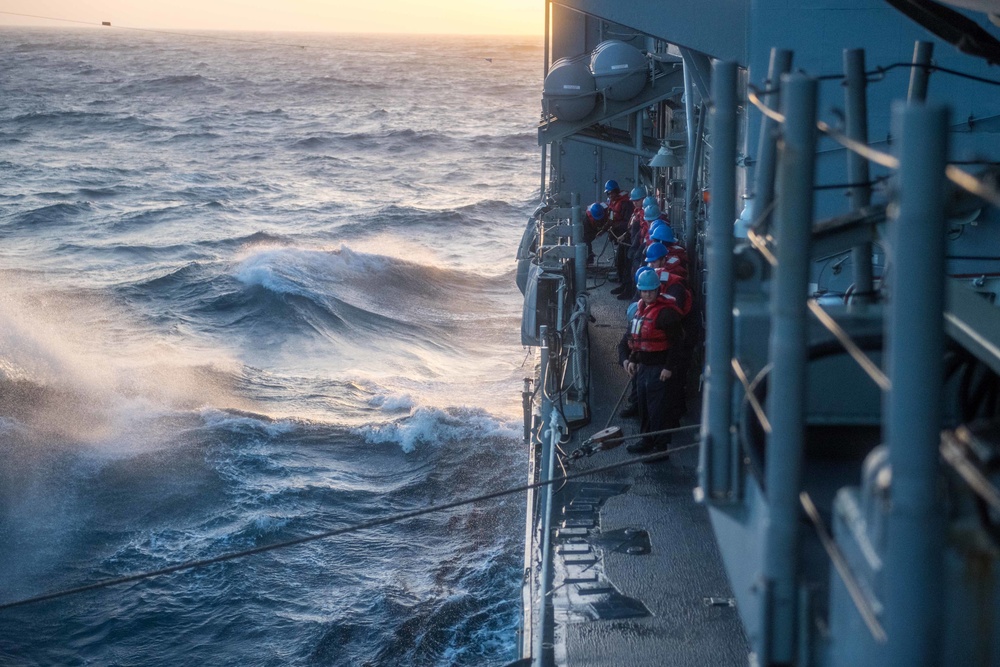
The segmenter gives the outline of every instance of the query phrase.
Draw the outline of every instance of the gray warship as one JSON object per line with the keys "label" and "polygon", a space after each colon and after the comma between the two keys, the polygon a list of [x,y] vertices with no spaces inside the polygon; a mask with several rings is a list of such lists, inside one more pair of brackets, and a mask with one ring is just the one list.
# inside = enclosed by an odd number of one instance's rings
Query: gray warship
{"label": "gray warship", "polygon": [[[522,343],[537,350],[535,376],[524,381],[524,432],[531,462],[527,507],[519,665],[1000,665],[1000,313],[995,302],[1000,282],[1000,75],[1000,4],[990,0],[894,0],[657,2],[653,0],[546,0],[539,207],[528,222],[518,256],[518,283],[525,296]],[[624,303],[609,296],[610,249],[596,239],[597,262],[588,266],[582,211],[603,196],[607,179],[656,195],[691,258],[689,285],[696,296],[687,415],[667,460],[638,462],[618,444],[634,439],[637,426],[616,415],[627,381],[614,349],[627,325]]]}

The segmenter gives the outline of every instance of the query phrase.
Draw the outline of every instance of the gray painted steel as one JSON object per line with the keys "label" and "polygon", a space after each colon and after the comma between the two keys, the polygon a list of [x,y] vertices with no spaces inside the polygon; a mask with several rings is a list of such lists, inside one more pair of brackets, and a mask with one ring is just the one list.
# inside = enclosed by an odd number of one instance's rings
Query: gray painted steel
{"label": "gray painted steel", "polygon": [[[845,123],[847,136],[864,144],[868,143],[866,75],[864,49],[846,49],[844,53],[845,87]],[[856,210],[869,206],[871,201],[871,188],[868,183],[870,177],[867,159],[852,151],[847,151],[847,182],[852,185],[848,190],[852,208]],[[862,301],[871,301],[873,287],[872,244],[868,242],[854,247],[852,251],[853,278],[855,291],[862,295]]]}
{"label": "gray painted steel", "polygon": [[887,329],[889,372],[893,387],[885,402],[890,464],[892,468],[892,505],[889,517],[886,551],[888,665],[937,665],[941,639],[944,518],[937,491],[940,476],[939,455],[944,339],[943,321],[944,291],[945,191],[936,185],[943,181],[947,142],[947,112],[942,106],[900,105],[895,109],[901,166],[900,173],[898,215],[891,223],[891,237],[894,250],[894,271],[909,280],[895,284],[890,293]]}
{"label": "gray painted steel", "polygon": [[734,291],[733,268],[733,226],[736,216],[736,181],[737,65],[733,62],[716,64],[713,79],[713,106],[710,117],[715,152],[711,180],[712,201],[707,239],[707,269],[711,278],[706,296],[706,323],[705,410],[701,464],[701,487],[711,501],[725,501],[732,496],[733,446],[730,427],[732,408],[732,373],[730,366],[733,346],[732,313]]}
{"label": "gray painted steel", "polygon": [[[754,199],[755,203],[754,211],[759,220],[752,221],[758,223],[763,229],[767,229],[773,216],[770,211],[773,202],[777,157],[777,137],[778,125],[777,121],[761,113],[761,125],[757,159],[755,169]],[[762,84],[768,92],[760,95],[763,103],[774,109],[780,108],[781,98],[780,77],[791,70],[792,55],[790,51],[775,48],[771,50],[767,78]]]}
{"label": "gray painted steel", "polygon": [[553,4],[560,5],[658,37],[677,45],[704,52],[725,60],[744,61],[749,23],[750,4],[744,0],[700,0],[696,2],[668,2],[661,0],[648,0],[636,2],[617,2],[610,0],[554,0]]}
{"label": "gray painted steel", "polygon": [[797,599],[800,496],[806,419],[805,403],[807,340],[807,315],[805,303],[809,277],[809,248],[813,210],[812,190],[817,129],[815,124],[816,82],[800,74],[782,75],[784,126],[778,165],[778,201],[775,227],[777,264],[771,298],[772,325],[769,356],[773,367],[769,388],[767,412],[772,428],[768,441],[766,468],[766,492],[770,507],[770,519],[766,527],[765,574],[768,591],[765,613],[768,629],[758,650],[765,662],[789,663],[794,655]]}
{"label": "gray painted steel", "polygon": [[[925,67],[914,67],[910,73],[910,79],[907,96],[907,100],[911,102],[924,102],[927,98],[930,73]],[[915,65],[931,65],[933,53],[933,43],[918,41],[914,46],[912,61]]]}
{"label": "gray painted steel", "polygon": [[[775,433],[765,439],[739,385],[730,390],[726,420],[714,421],[715,397],[706,395],[707,434],[726,433],[706,444],[700,482],[732,587],[732,596],[761,664],[1000,664],[1000,574],[1000,549],[963,483],[937,484],[937,434],[949,414],[941,412],[942,392],[953,413],[962,409],[955,377],[941,387],[942,329],[988,368],[1000,370],[1000,310],[964,287],[952,284],[949,311],[942,315],[940,295],[945,271],[968,274],[960,280],[988,296],[1000,294],[1000,279],[971,272],[1000,272],[1000,257],[994,258],[1000,215],[968,198],[955,202],[947,224],[937,202],[914,204],[912,192],[943,192],[939,155],[915,157],[922,165],[900,176],[902,198],[895,202],[896,182],[867,191],[861,184],[890,170],[858,160],[827,136],[812,147],[815,114],[837,127],[833,109],[846,105],[844,133],[884,151],[890,142],[908,152],[926,138],[889,129],[889,100],[907,96],[909,50],[924,33],[879,0],[759,0],[752,3],[668,3],[651,0],[555,0],[551,57],[582,54],[610,36],[663,53],[663,44],[646,36],[671,40],[683,56],[685,97],[670,89],[656,93],[686,125],[671,126],[669,143],[686,142],[688,179],[672,206],[695,262],[694,287],[720,280],[733,291],[731,352],[766,398]],[[693,504],[694,448],[674,455],[669,463],[606,473],[594,483],[629,489],[601,505],[599,534],[635,527],[650,530],[651,554],[603,553],[594,566],[622,599],[633,599],[652,616],[581,622],[563,616],[544,635],[542,660],[571,665],[646,664],[745,664],[748,649],[731,608],[697,607],[695,591],[711,589],[722,575],[708,532],[705,507]],[[635,156],[656,147],[645,99],[594,114],[602,136],[581,127],[561,127],[551,149],[549,193],[564,208],[572,191],[601,200],[603,180],[614,177],[627,189],[650,175]],[[730,108],[723,83],[705,64],[733,50],[750,83],[766,89],[792,62],[812,76],[833,75],[814,84],[799,74],[785,81],[800,98],[780,97],[791,124],[780,129],[784,147],[775,190],[775,122],[765,121],[737,95],[734,132],[759,153],[735,163],[728,124],[713,117],[709,142],[702,142],[708,110]],[[933,88],[916,81],[912,98],[949,98],[958,121],[948,129],[940,121],[922,131],[952,145],[952,158],[997,154],[1000,123],[994,89],[937,72]],[[589,275],[592,312],[592,424],[576,435],[577,442],[606,423],[624,380],[612,350],[622,330],[624,304],[610,298],[602,284],[611,267],[606,263]],[[804,305],[811,283],[830,290],[880,288],[879,277],[891,290],[892,317],[885,316],[885,288],[871,304],[826,306],[826,311],[879,365],[883,329],[896,336],[892,361],[894,387],[882,408],[879,390],[828,331],[807,316]],[[733,223],[729,191],[753,174],[758,218],[776,196],[776,271],[754,250],[737,247],[728,264],[713,253],[716,235]],[[832,524],[835,546],[850,568],[846,575],[834,571],[815,531],[800,527],[799,490],[814,500],[821,523]],[[707,278],[698,266],[704,210],[699,194],[706,160],[713,197]],[[896,642],[882,648],[857,615],[862,603],[848,594],[843,582],[849,580]],[[996,74],[944,46],[935,63],[995,79]],[[709,295],[709,371],[724,370],[715,337],[722,308]],[[727,438],[740,448],[732,468],[720,468],[714,453]],[[621,448],[573,464],[580,469],[629,456]],[[885,211],[899,211],[901,239],[885,238]],[[952,515],[946,536],[935,512],[944,489]],[[981,454],[1000,457],[1000,437],[994,445],[978,439]],[[876,447],[884,418],[891,452]],[[734,21],[722,26],[725,7],[738,5]],[[552,507],[554,520],[569,515],[564,507]],[[721,487],[732,503],[713,502]],[[777,95],[764,95],[765,103],[778,107]],[[877,261],[867,266],[873,239]],[[921,302],[927,288],[939,296]],[[629,40],[630,28],[646,33]]]}

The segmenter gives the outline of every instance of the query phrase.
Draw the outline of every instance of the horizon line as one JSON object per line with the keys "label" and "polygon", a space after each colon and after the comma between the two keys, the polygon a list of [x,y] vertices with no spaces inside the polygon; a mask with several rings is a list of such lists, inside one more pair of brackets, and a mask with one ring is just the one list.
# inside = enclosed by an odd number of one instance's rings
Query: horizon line
{"label": "horizon line", "polygon": [[[0,28],[27,28],[92,30],[97,29],[127,30],[181,35],[195,33],[238,33],[324,35],[329,34],[344,35],[413,36],[442,37],[533,37],[544,38],[543,32],[505,33],[433,32],[410,32],[363,30],[354,31],[332,30],[239,28],[211,28],[159,27],[155,28],[123,25],[116,25],[111,21],[101,23],[32,15],[19,14],[8,12],[0,12],[0,16],[20,16],[26,18],[55,23],[36,23],[30,22],[6,23],[0,18]],[[68,23],[73,25],[58,25]]]}

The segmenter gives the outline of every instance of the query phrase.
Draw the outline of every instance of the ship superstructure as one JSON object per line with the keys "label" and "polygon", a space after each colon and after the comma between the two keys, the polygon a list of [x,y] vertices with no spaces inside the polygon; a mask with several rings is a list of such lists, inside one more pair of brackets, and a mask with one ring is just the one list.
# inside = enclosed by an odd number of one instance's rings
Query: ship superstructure
{"label": "ship superstructure", "polygon": [[691,354],[702,405],[689,408],[694,446],[655,466],[623,466],[529,496],[521,655],[533,664],[771,664],[831,665],[1000,664],[996,464],[1000,450],[1000,313],[995,304],[1000,281],[1000,197],[997,193],[1000,119],[999,32],[982,6],[960,9],[922,0],[785,3],[776,1],[675,3],[560,0],[546,2],[546,75],[540,133],[543,203],[525,230],[519,278],[526,297],[523,342],[541,350],[535,388],[525,387],[526,439],[532,443],[533,481],[628,459],[621,449],[585,458],[621,443],[621,434],[607,435],[625,378],[610,355],[625,324],[625,305],[606,297],[607,263],[587,267],[581,210],[602,197],[606,179],[655,193],[692,258],[691,287],[700,296],[690,329],[704,335]]}

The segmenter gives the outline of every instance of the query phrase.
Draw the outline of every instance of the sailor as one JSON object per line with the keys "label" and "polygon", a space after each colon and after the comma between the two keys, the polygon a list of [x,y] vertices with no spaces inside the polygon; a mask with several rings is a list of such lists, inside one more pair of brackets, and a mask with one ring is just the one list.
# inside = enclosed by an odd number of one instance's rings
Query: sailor
{"label": "sailor", "polygon": [[666,224],[655,225],[650,234],[652,244],[661,243],[666,251],[667,257],[660,266],[668,269],[672,273],[680,274],[686,279],[688,275],[688,259],[685,249],[678,243],[672,229]]}
{"label": "sailor", "polygon": [[626,255],[628,226],[632,213],[633,205],[628,195],[622,192],[616,180],[608,180],[605,184],[605,192],[609,216],[609,223],[608,227],[609,237],[613,242],[615,247],[615,268],[619,284],[625,284],[629,278],[629,267]]}
{"label": "sailor", "polygon": [[611,293],[617,295],[620,300],[632,300],[635,290],[634,281],[632,277],[638,267],[636,255],[642,251],[641,227],[643,210],[640,205],[642,200],[646,196],[645,189],[641,187],[636,187],[631,192],[629,197],[632,207],[632,211],[626,232],[619,245],[618,250],[620,254],[616,254],[616,267],[619,278],[619,286],[611,290]]}
{"label": "sailor", "polygon": [[[679,361],[674,353],[674,348],[678,348],[682,334],[681,322],[690,309],[690,293],[683,288],[672,287],[665,295],[660,289],[661,281],[655,270],[645,270],[638,276],[637,285],[640,295],[639,305],[629,327],[627,355],[619,345],[619,353],[623,367],[629,375],[635,378],[640,422],[640,433],[652,433],[678,427],[685,408],[683,380],[676,371]],[[627,447],[630,453],[643,454],[667,450],[671,439],[669,434],[658,433],[643,438]]]}
{"label": "sailor", "polygon": [[584,239],[587,245],[588,251],[588,263],[592,263],[595,257],[592,245],[593,242],[599,234],[606,230],[609,220],[608,204],[600,202],[594,202],[586,211],[586,218],[584,226]]}
{"label": "sailor", "polygon": [[607,198],[607,206],[611,215],[612,231],[615,232],[616,236],[621,237],[625,232],[632,213],[632,203],[629,196],[622,192],[615,180],[608,180],[605,185],[605,194]]}

